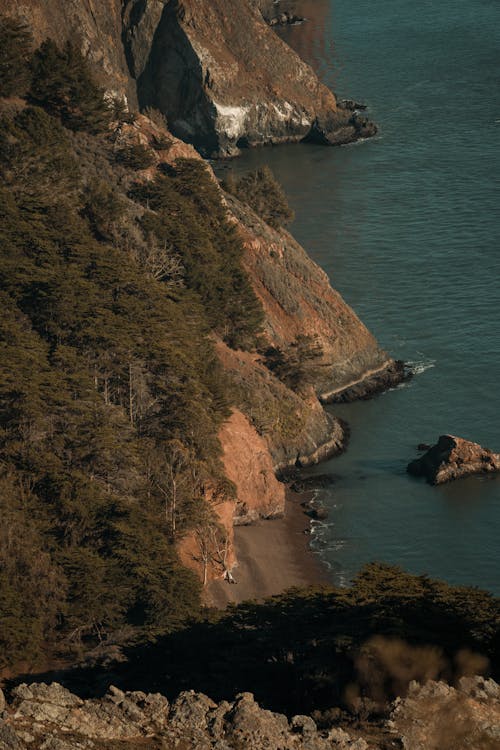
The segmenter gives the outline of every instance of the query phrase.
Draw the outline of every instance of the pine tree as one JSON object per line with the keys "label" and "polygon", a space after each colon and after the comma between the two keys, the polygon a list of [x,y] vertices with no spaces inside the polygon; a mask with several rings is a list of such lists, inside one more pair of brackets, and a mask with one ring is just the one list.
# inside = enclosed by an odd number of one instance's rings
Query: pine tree
{"label": "pine tree", "polygon": [[25,93],[30,81],[30,69],[29,64],[32,53],[33,40],[31,32],[26,25],[10,17],[0,16],[0,97],[21,96]]}
{"label": "pine tree", "polygon": [[88,63],[76,46],[68,41],[61,50],[55,42],[49,39],[43,43],[34,55],[33,68],[33,75],[30,94],[33,101],[44,108],[51,114],[59,117],[64,125],[72,130],[83,130],[92,133],[104,132],[108,128],[112,114],[104,98],[104,91],[96,85]]}

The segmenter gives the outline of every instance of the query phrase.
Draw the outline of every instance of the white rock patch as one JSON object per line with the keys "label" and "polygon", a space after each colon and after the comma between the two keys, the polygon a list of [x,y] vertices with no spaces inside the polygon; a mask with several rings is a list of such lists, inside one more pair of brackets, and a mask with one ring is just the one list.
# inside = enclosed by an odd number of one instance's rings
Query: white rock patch
{"label": "white rock patch", "polygon": [[214,102],[217,113],[216,127],[217,131],[222,132],[230,139],[237,139],[244,131],[245,120],[251,107],[237,106],[228,106],[219,104]]}

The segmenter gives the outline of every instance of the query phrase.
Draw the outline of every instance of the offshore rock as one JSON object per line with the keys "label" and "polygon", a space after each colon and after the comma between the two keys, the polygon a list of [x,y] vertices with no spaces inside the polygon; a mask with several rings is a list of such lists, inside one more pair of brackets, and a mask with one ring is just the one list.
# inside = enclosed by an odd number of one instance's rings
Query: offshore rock
{"label": "offshore rock", "polygon": [[408,464],[407,471],[414,476],[423,477],[432,485],[440,484],[471,475],[496,472],[500,471],[500,454],[494,452],[475,443],[450,435],[442,435],[436,444],[429,449],[421,458],[415,460]]}
{"label": "offshore rock", "polygon": [[375,126],[351,110],[337,104],[335,96],[321,83],[312,69],[273,32],[251,0],[235,0],[229,4],[224,0],[131,0],[126,6],[124,36],[128,61],[137,85],[140,107],[153,106],[165,114],[174,133],[192,144],[205,155],[235,155],[241,146],[298,141],[306,138],[326,144],[347,143],[375,133]]}

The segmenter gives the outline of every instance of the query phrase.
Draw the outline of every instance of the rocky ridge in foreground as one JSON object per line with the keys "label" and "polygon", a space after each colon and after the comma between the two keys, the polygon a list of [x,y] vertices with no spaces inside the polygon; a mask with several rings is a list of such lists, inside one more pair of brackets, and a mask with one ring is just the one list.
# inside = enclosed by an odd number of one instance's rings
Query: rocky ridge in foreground
{"label": "rocky ridge in foreground", "polygon": [[[247,750],[380,750],[399,747],[408,750],[461,750],[469,746],[479,750],[494,750],[500,741],[500,686],[492,680],[462,677],[457,690],[441,682],[411,683],[408,698],[395,700],[388,720],[375,739],[369,726],[345,729],[340,726],[319,730],[311,717],[299,714],[291,718],[264,709],[256,703],[251,693],[241,693],[231,702],[223,701],[218,704],[205,695],[191,691],[182,692],[172,704],[160,693],[124,692],[112,686],[103,698],[83,700],[57,683],[22,684],[13,689],[10,703],[3,711],[0,723],[0,750],[116,750],[171,750]],[[4,701],[0,691],[0,708]]]}

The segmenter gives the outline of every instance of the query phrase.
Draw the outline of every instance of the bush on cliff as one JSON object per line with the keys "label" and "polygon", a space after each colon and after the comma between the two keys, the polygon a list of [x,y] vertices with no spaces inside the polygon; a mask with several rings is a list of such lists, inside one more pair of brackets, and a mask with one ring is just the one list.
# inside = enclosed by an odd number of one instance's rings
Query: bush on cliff
{"label": "bush on cliff", "polygon": [[22,23],[12,18],[0,16],[0,97],[21,96],[25,93],[29,85],[31,75],[30,70],[30,63],[33,46],[33,39],[30,30]]}
{"label": "bush on cliff", "polygon": [[311,336],[299,335],[291,344],[284,349],[273,347],[268,347],[262,351],[264,365],[288,387],[295,391],[299,392],[312,382],[317,371],[317,363],[323,353],[321,345]]}
{"label": "bush on cliff", "polygon": [[269,225],[276,229],[284,226],[292,221],[294,217],[294,212],[290,207],[283,189],[274,176],[269,167],[265,166],[243,176],[237,180],[231,174],[222,184],[223,188],[234,195],[240,200],[246,203]]}
{"label": "bush on cliff", "polygon": [[73,130],[82,130],[94,133],[106,132],[111,119],[111,110],[104,98],[104,91],[95,82],[88,63],[76,46],[70,42],[66,43],[62,49],[53,41],[49,39],[43,43],[35,53],[32,64],[32,78],[30,92],[31,99],[37,104],[43,107],[51,114],[60,118],[64,125]]}
{"label": "bush on cliff", "polygon": [[179,257],[183,266],[186,285],[199,295],[210,325],[231,347],[250,348],[257,342],[263,319],[262,307],[256,297],[241,264],[243,247],[235,229],[229,222],[216,185],[202,162],[189,159],[179,159],[174,168],[169,168],[152,183],[141,185],[132,192],[132,196],[141,201],[148,210],[141,221],[145,232],[154,235],[160,244],[166,243]]}

